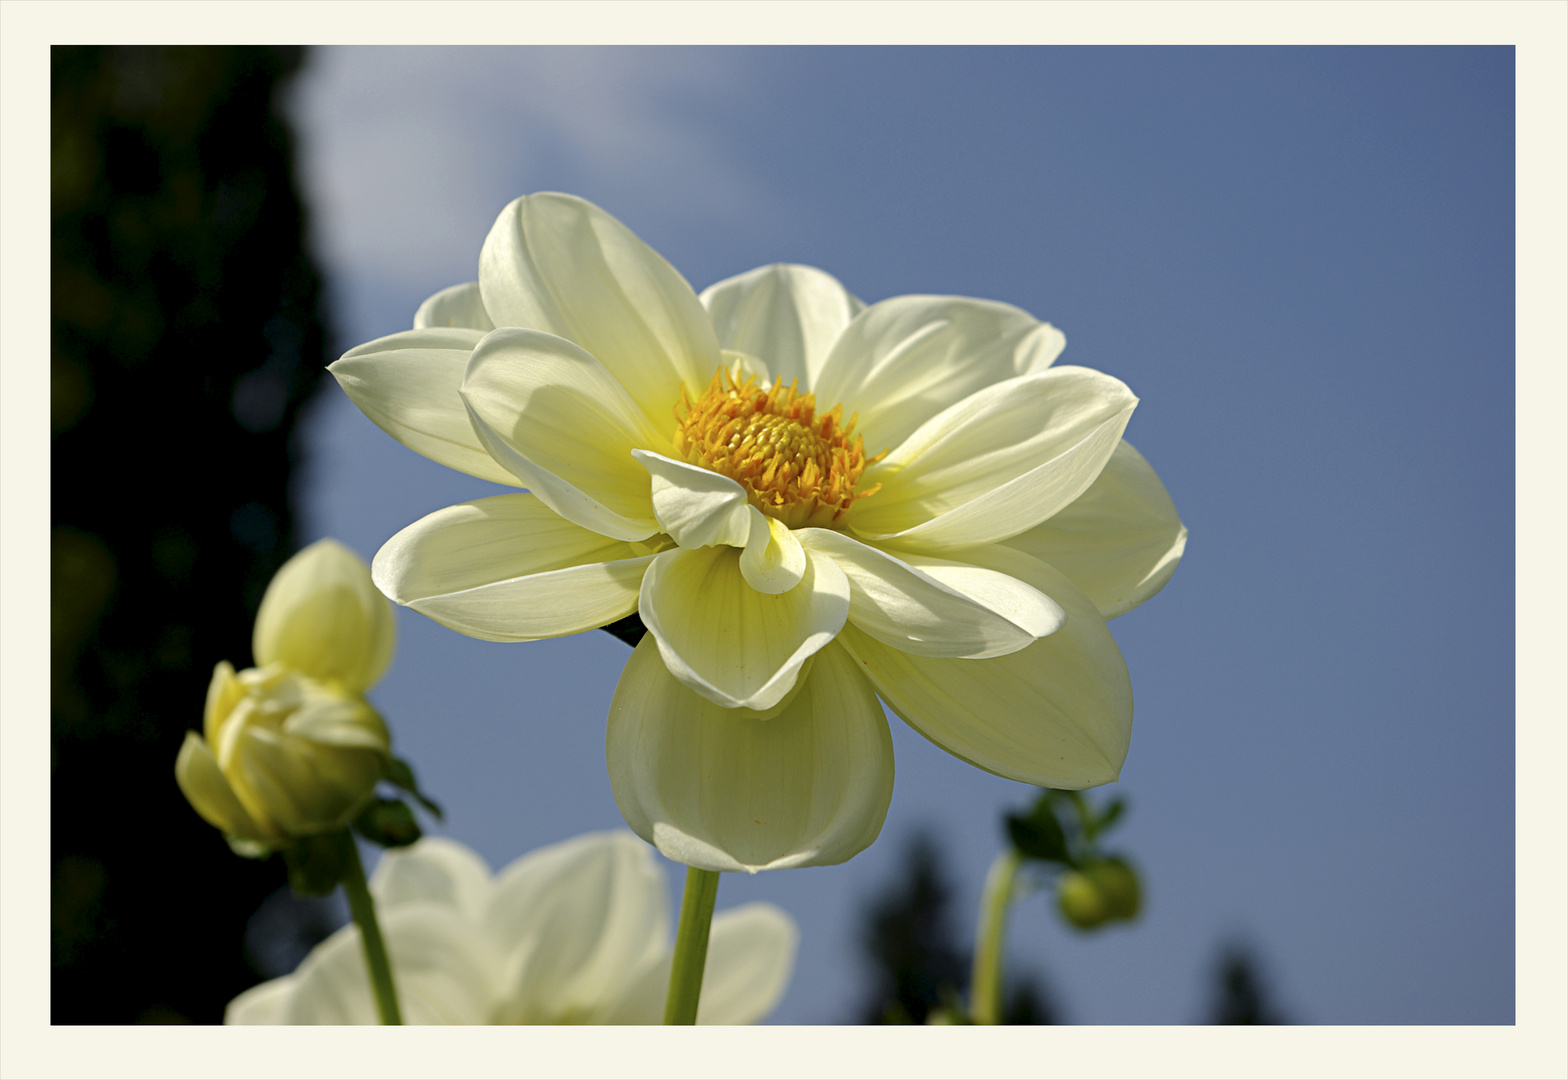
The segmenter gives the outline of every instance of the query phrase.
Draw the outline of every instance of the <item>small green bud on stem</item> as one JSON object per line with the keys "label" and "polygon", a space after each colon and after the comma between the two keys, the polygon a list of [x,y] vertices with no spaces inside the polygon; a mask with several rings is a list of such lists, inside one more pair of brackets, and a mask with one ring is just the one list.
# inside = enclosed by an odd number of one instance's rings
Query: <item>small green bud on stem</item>
{"label": "small green bud on stem", "polygon": [[1065,919],[1079,929],[1091,930],[1113,921],[1127,921],[1136,917],[1141,907],[1141,890],[1138,876],[1123,859],[1112,857],[1087,863],[1079,869],[1065,872],[1058,881],[1057,892],[1058,906]]}

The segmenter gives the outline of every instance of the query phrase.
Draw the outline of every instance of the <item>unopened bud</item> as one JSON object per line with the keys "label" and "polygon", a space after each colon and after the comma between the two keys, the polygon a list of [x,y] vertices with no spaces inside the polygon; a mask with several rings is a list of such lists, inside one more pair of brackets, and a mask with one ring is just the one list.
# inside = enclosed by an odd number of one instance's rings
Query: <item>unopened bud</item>
{"label": "unopened bud", "polygon": [[188,733],[176,763],[176,780],[200,816],[227,834],[237,850],[260,853],[304,837],[344,827],[366,806],[390,765],[390,737],[380,715],[363,699],[363,690],[383,672],[392,650],[393,623],[389,603],[375,591],[363,560],[336,541],[324,540],[304,549],[285,564],[269,586],[257,619],[255,651],[259,667],[238,672],[227,662],[218,663],[208,691],[203,734]]}
{"label": "unopened bud", "polygon": [[208,738],[189,732],[176,764],[176,777],[185,794],[202,817],[231,836],[275,849],[297,838],[343,827],[363,808],[386,772],[390,738],[380,716],[361,698],[342,694],[277,665],[237,673],[224,661],[215,671],[206,726]]}
{"label": "unopened bud", "polygon": [[1077,870],[1068,871],[1058,880],[1057,891],[1058,904],[1064,918],[1078,928],[1088,930],[1112,921],[1133,919],[1137,916],[1141,903],[1141,891],[1137,875],[1126,862],[1118,858],[1109,858],[1090,863]]}

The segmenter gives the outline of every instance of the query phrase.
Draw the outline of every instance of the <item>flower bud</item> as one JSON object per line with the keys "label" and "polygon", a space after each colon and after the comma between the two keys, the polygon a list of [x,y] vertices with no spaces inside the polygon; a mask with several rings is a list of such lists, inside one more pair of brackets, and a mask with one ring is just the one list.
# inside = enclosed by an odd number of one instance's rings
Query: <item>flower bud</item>
{"label": "flower bud", "polygon": [[373,589],[365,563],[337,542],[324,540],[298,553],[275,576],[262,603],[254,636],[259,667],[237,672],[227,661],[217,664],[207,695],[203,734],[188,733],[176,763],[176,780],[201,817],[226,833],[238,851],[253,855],[290,844],[295,839],[344,827],[367,805],[390,764],[390,736],[380,716],[360,695],[385,670],[393,645],[391,605]]}
{"label": "flower bud", "polygon": [[1096,861],[1062,875],[1057,884],[1058,905],[1064,918],[1078,928],[1088,930],[1114,920],[1132,920],[1138,913],[1141,902],[1140,884],[1136,874],[1125,861],[1115,857]]}
{"label": "flower bud", "polygon": [[275,574],[260,604],[253,632],[253,654],[258,667],[278,663],[298,673],[353,694],[363,693],[381,677],[390,661],[395,641],[395,625],[391,605],[372,583],[368,567],[357,554],[333,539],[323,539],[298,552]]}
{"label": "flower bud", "polygon": [[379,715],[361,698],[346,695],[277,664],[238,673],[226,662],[218,664],[209,693],[205,740],[190,732],[176,764],[176,777],[200,815],[230,835],[267,847],[281,846],[291,839],[343,827],[371,798],[375,784],[385,776],[390,737]]}

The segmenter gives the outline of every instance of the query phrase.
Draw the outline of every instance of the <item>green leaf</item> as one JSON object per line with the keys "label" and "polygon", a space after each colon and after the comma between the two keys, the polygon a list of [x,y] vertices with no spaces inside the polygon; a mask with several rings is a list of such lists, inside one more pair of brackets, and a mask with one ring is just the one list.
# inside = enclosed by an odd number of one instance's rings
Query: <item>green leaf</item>
{"label": "green leaf", "polygon": [[1008,833],[1013,845],[1022,856],[1034,859],[1065,863],[1069,862],[1066,840],[1058,820],[1043,798],[1029,815],[1008,815],[1007,820]]}
{"label": "green leaf", "polygon": [[1100,833],[1106,830],[1121,817],[1125,809],[1125,800],[1121,798],[1116,798],[1109,804],[1101,814],[1096,825],[1096,832]]}
{"label": "green leaf", "polygon": [[330,894],[342,880],[344,870],[341,851],[335,833],[323,833],[303,838],[284,850],[283,854],[289,870],[289,881],[291,888],[297,895],[322,896]]}
{"label": "green leaf", "polygon": [[422,832],[409,806],[401,800],[375,798],[353,822],[353,828],[368,840],[387,848],[405,847],[420,839]]}
{"label": "green leaf", "polygon": [[387,778],[389,782],[418,801],[423,808],[439,821],[444,820],[444,815],[440,806],[419,790],[412,770],[408,763],[398,758],[391,758]]}

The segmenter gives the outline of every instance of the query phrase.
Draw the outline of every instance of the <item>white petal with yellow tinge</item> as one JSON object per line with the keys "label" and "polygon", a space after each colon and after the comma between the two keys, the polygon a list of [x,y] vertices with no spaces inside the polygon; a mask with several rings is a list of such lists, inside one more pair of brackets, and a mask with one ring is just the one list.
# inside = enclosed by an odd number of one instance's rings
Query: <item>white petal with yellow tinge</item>
{"label": "white petal with yellow tinge", "polygon": [[943,409],[997,382],[1047,369],[1066,344],[1061,332],[1016,307],[997,302],[950,296],[900,296],[884,300],[860,312],[837,341],[810,387],[826,402],[842,402],[846,416],[858,415],[860,429],[872,454],[896,446]]}
{"label": "white petal with yellow tinge", "polygon": [[720,350],[710,320],[692,288],[668,263],[615,218],[582,199],[552,192],[520,197],[504,209],[483,244],[478,275],[484,306],[494,324],[539,330],[565,338],[592,354],[612,373],[653,424],[666,425],[682,381],[692,388],[703,384],[720,363]]}
{"label": "white petal with yellow tinge", "polygon": [[814,267],[786,264],[761,267],[714,284],[699,295],[712,320],[719,341],[723,348],[759,357],[771,374],[786,384],[798,379],[802,389],[810,389],[843,331],[865,306],[831,275]]}
{"label": "white petal with yellow tinge", "polygon": [[720,707],[765,710],[775,705],[790,691],[803,664],[839,632],[848,613],[850,596],[847,578],[832,559],[807,553],[805,574],[794,588],[779,594],[759,593],[748,584],[741,569],[741,551],[728,547],[671,550],[653,558],[643,579],[638,606],[642,619],[672,676]]}
{"label": "white petal with yellow tinge", "polygon": [[1045,564],[1017,552],[995,546],[970,555],[988,569],[1008,573],[1053,598],[1067,614],[1061,629],[1020,651],[994,659],[966,660],[917,656],[891,648],[850,626],[840,640],[889,706],[922,735],[965,761],[1012,780],[1059,789],[1079,789],[1115,781],[1119,775],[1129,747],[1133,702],[1126,664],[1094,605],[1065,578]]}
{"label": "white petal with yellow tinge", "polygon": [[779,712],[762,719],[744,710],[721,708],[692,692],[670,675],[651,639],[642,641],[623,671],[611,706],[606,748],[612,791],[628,825],[672,859],[709,870],[757,870],[842,863],[870,844],[879,832],[891,797],[894,773],[891,739],[880,703],[844,649],[833,643],[817,655],[798,691]]}
{"label": "white petal with yellow tinge", "polygon": [[1140,453],[1123,440],[1091,486],[1073,502],[1036,527],[1003,542],[1054,566],[1091,598],[1105,619],[1116,618],[1149,599],[1167,584],[1184,554],[1187,531],[1161,481]]}
{"label": "white petal with yellow tinge", "polygon": [[800,541],[810,550],[831,558],[850,581],[849,621],[874,638],[903,651],[930,656],[981,658],[1012,653],[1059,628],[1063,615],[1059,605],[1030,586],[1006,575],[908,553],[898,555],[866,545],[845,534],[819,529],[800,530]]}
{"label": "white petal with yellow tinge", "polygon": [[414,329],[441,328],[454,328],[473,329],[487,332],[495,328],[484,307],[478,282],[474,281],[449,287],[427,298],[415,312]]}
{"label": "white petal with yellow tinge", "polygon": [[674,453],[663,430],[652,427],[615,377],[596,358],[566,339],[534,331],[502,328],[485,337],[474,350],[462,381],[461,396],[482,443],[513,475],[564,518],[619,539],[640,540],[659,530],[653,516],[648,475],[630,456],[633,449],[651,448]]}
{"label": "white petal with yellow tinge", "polygon": [[883,460],[866,468],[865,483],[882,483],[882,490],[855,513],[853,531],[868,538],[932,550],[990,544],[1030,528],[1067,505],[1089,487],[1112,453],[1138,401],[1121,381],[1084,368],[1060,367],[991,385],[950,407],[923,424]]}
{"label": "white petal with yellow tinge", "polygon": [[479,478],[515,486],[518,480],[490,455],[479,440],[458,394],[470,355],[486,332],[474,328],[422,328],[381,338],[350,350],[327,368],[353,403],[384,431],[409,448],[438,463]]}
{"label": "white petal with yellow tinge", "polygon": [[460,632],[486,640],[518,641],[560,636],[604,625],[635,612],[642,578],[653,555],[648,547],[610,539],[560,518],[531,493],[491,497],[438,510],[394,535],[379,551],[371,568],[376,584],[388,597]]}

